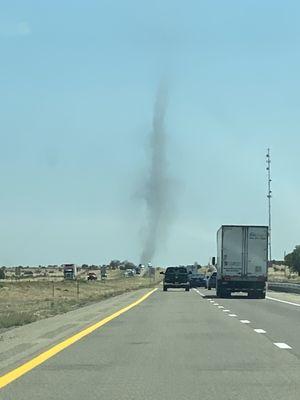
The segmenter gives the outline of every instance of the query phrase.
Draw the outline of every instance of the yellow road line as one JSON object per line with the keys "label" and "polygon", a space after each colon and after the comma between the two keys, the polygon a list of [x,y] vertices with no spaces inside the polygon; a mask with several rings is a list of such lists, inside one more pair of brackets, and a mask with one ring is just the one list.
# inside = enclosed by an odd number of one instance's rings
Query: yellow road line
{"label": "yellow road line", "polygon": [[121,309],[111,315],[88,327],[67,339],[59,343],[48,350],[40,354],[29,361],[25,363],[13,370],[7,373],[0,377],[0,389],[4,387],[10,383],[28,372],[41,364],[50,358],[54,356],[66,348],[70,346],[81,339],[119,316],[134,307],[141,303],[145,300],[153,293],[158,289],[154,289],[149,292],[136,301]]}

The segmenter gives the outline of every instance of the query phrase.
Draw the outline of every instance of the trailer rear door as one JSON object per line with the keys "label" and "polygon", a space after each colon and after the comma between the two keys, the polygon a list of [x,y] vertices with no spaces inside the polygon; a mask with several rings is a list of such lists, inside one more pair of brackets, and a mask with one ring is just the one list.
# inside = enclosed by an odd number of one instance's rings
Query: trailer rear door
{"label": "trailer rear door", "polygon": [[223,226],[223,244],[222,267],[222,276],[242,276],[243,256],[243,227],[237,226]]}
{"label": "trailer rear door", "polygon": [[268,231],[268,227],[253,227],[249,226],[248,229],[247,239],[248,245],[247,257],[248,261],[246,265],[246,275],[250,277],[267,277],[267,261]]}

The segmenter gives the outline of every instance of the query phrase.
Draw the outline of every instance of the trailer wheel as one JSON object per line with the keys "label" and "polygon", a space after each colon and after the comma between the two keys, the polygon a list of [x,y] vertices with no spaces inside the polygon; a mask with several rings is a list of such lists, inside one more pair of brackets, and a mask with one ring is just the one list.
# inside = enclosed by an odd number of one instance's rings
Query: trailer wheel
{"label": "trailer wheel", "polygon": [[228,290],[222,290],[221,288],[219,297],[222,298],[227,298],[231,296],[231,292],[226,291]]}
{"label": "trailer wheel", "polygon": [[163,286],[163,291],[167,291],[167,287],[165,286]]}

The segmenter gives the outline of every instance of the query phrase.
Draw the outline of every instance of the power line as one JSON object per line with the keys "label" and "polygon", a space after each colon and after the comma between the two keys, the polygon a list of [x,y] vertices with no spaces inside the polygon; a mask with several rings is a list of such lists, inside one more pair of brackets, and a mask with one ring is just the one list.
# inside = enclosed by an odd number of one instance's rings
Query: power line
{"label": "power line", "polygon": [[271,204],[272,193],[271,186],[272,179],[271,178],[271,157],[270,148],[267,149],[266,159],[267,167],[266,167],[268,178],[268,191],[267,195],[268,201],[268,228],[269,240],[268,244],[269,248],[269,260],[271,263],[272,259],[272,250],[271,237],[272,239],[271,232],[271,228],[272,230],[271,223],[272,223]]}

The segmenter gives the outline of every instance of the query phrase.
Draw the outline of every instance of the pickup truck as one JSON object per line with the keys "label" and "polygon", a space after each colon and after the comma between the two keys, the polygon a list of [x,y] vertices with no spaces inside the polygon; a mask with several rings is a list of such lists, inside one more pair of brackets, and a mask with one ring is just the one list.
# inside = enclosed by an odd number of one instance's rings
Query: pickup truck
{"label": "pickup truck", "polygon": [[161,274],[164,274],[163,286],[163,290],[166,291],[170,288],[184,288],[186,292],[190,290],[190,284],[188,278],[188,273],[186,267],[168,267],[165,272],[161,272]]}

